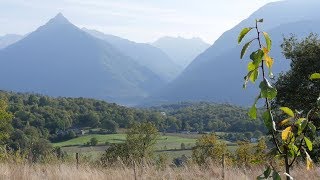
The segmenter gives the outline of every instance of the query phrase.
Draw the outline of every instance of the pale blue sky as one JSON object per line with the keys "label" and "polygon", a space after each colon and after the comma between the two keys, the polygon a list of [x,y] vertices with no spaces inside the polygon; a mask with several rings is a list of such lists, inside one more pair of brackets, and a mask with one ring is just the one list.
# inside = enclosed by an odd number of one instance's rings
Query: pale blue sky
{"label": "pale blue sky", "polygon": [[90,29],[95,29],[106,33],[115,35],[139,42],[151,42],[162,36],[180,36],[188,38],[195,37],[199,37],[207,42],[212,43],[225,31],[233,27],[260,7],[269,2],[277,0],[0,0],[0,35],[11,33],[24,34],[31,32],[57,14],[61,12],[73,23],[79,27],[86,27]]}

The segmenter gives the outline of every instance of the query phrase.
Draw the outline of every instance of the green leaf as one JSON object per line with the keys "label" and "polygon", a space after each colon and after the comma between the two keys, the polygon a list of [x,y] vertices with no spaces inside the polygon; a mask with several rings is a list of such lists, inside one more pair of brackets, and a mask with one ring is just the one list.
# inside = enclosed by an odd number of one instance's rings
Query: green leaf
{"label": "green leaf", "polygon": [[258,19],[255,21],[262,23],[264,19]]}
{"label": "green leaf", "polygon": [[254,83],[258,78],[259,74],[259,70],[257,69],[253,70],[253,71],[250,76],[249,78],[252,83]]}
{"label": "green leaf", "polygon": [[312,152],[313,146],[313,145],[311,141],[306,137],[304,137],[305,142],[310,152],[311,150]]}
{"label": "green leaf", "polygon": [[269,165],[266,170],[265,170],[263,174],[265,175],[263,176],[267,179],[270,175],[271,173],[271,169]]}
{"label": "green leaf", "polygon": [[300,135],[306,127],[307,125],[307,120],[304,118],[300,118],[297,123],[298,123],[298,135]]}
{"label": "green leaf", "polygon": [[272,176],[273,180],[281,180],[281,178],[278,172],[274,171],[273,172]]}
{"label": "green leaf", "polygon": [[315,73],[311,75],[310,78],[312,80],[320,79],[320,73]]}
{"label": "green leaf", "polygon": [[244,78],[245,82],[244,81],[243,88],[245,89],[247,85],[247,83],[248,83],[253,72],[254,71],[250,71]]}
{"label": "green leaf", "polygon": [[260,99],[260,95],[256,97],[253,105],[250,109],[248,113],[249,117],[253,119],[257,119],[257,110],[256,105],[259,99]]}
{"label": "green leaf", "polygon": [[256,105],[253,105],[250,109],[248,114],[250,118],[255,119],[257,118],[257,110]]}
{"label": "green leaf", "polygon": [[270,36],[267,34],[269,33],[263,32],[263,34],[265,38],[266,43],[268,51],[272,50],[271,49],[272,43]]}
{"label": "green leaf", "polygon": [[302,121],[306,120],[306,118],[299,118],[296,122],[295,124],[298,125],[302,123]]}
{"label": "green leaf", "polygon": [[281,107],[280,110],[281,110],[285,113],[291,117],[294,117],[294,113],[290,108],[286,107]]}
{"label": "green leaf", "polygon": [[239,35],[238,38],[238,44],[240,44],[243,39],[252,29],[253,28],[246,28],[242,29],[242,30]]}
{"label": "green leaf", "polygon": [[311,122],[310,123],[309,121],[308,126],[314,135],[315,131],[316,133],[316,128],[314,124]]}
{"label": "green leaf", "polygon": [[297,132],[299,136],[301,133],[302,133],[305,128],[307,124],[307,122],[306,118],[299,118],[295,123],[298,127],[298,132]]}
{"label": "green leaf", "polygon": [[248,65],[248,70],[249,72],[255,70],[256,68],[255,64],[253,62],[249,62]]}
{"label": "green leaf", "polygon": [[273,87],[271,85],[268,81],[267,79],[264,79],[260,84],[259,86],[261,90],[261,97],[264,98],[270,99],[270,100],[274,99],[277,95],[277,90]]}
{"label": "green leaf", "polygon": [[294,154],[297,154],[295,155],[300,156],[300,152],[298,147],[293,143],[291,143],[290,145],[289,143],[289,148],[293,150]]}
{"label": "green leaf", "polygon": [[253,64],[257,67],[259,67],[260,62],[261,63],[264,56],[264,52],[260,49],[256,51],[251,53],[250,58],[252,61],[253,59]]}
{"label": "green leaf", "polygon": [[273,120],[272,115],[270,111],[267,111],[263,113],[262,118],[264,121],[265,125],[267,128],[267,129],[271,131],[273,128],[273,123],[272,118]]}
{"label": "green leaf", "polygon": [[241,54],[240,59],[242,59],[246,52],[248,48],[253,41],[252,39],[251,41],[250,41],[244,45],[241,51]]}

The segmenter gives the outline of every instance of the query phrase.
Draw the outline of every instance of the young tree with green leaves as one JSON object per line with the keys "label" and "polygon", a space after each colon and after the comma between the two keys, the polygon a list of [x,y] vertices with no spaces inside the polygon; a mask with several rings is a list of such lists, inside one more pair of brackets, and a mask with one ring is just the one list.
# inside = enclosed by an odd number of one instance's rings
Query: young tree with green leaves
{"label": "young tree with green leaves", "polygon": [[229,153],[225,142],[218,141],[218,140],[215,134],[211,134],[209,135],[203,135],[201,138],[197,139],[195,148],[194,146],[192,152],[192,157],[193,161],[197,163],[199,165],[206,165],[208,159],[214,162],[221,162],[223,158],[224,154],[226,157]]}
{"label": "young tree with green leaves", "polygon": [[[316,134],[316,128],[310,119],[309,115],[315,107],[309,111],[308,115],[304,118],[299,111],[294,111],[287,107],[281,107],[280,110],[286,115],[286,119],[282,120],[275,120],[275,113],[271,106],[271,102],[277,97],[277,90],[271,83],[269,79],[273,77],[272,68],[274,61],[269,55],[272,45],[271,39],[268,33],[260,31],[258,24],[263,23],[263,18],[255,21],[255,26],[245,28],[239,33],[238,42],[240,44],[246,35],[251,31],[255,31],[256,37],[244,44],[243,49],[242,47],[240,58],[245,57],[246,52],[250,45],[255,41],[258,43],[258,49],[251,53],[247,69],[248,69],[248,73],[245,77],[244,89],[249,81],[254,83],[259,79],[259,75],[262,74],[262,79],[259,86],[260,92],[257,96],[252,107],[249,109],[249,116],[255,120],[257,117],[257,103],[261,98],[265,103],[265,107],[266,109],[262,116],[265,124],[272,138],[274,146],[274,152],[277,152],[276,157],[279,157],[283,159],[285,164],[285,174],[288,180],[291,178],[290,169],[299,156],[303,154],[306,159],[307,170],[308,169],[312,168],[313,164],[308,152],[313,150],[313,146],[312,141]],[[278,171],[273,167],[268,166],[264,174],[258,177],[260,179],[266,179],[270,177],[272,171],[273,171],[272,175],[273,179],[281,179]],[[263,42],[262,37],[264,37],[264,45]],[[320,104],[318,98],[318,107]],[[313,77],[318,75],[312,75]]]}
{"label": "young tree with green leaves", "polygon": [[105,165],[116,162],[119,158],[128,165],[132,165],[133,162],[140,163],[144,160],[148,160],[152,158],[154,153],[154,148],[156,143],[159,136],[158,130],[154,124],[149,122],[147,123],[143,123],[135,124],[128,130],[125,143],[119,144],[112,144],[106,151],[102,156],[101,161]]}
{"label": "young tree with green leaves", "polygon": [[154,151],[154,147],[156,143],[159,136],[158,130],[157,129],[155,125],[149,122],[145,123],[134,124],[127,133],[126,142],[127,143],[131,153],[132,158],[137,159],[142,159],[146,158],[147,159],[153,156]]}

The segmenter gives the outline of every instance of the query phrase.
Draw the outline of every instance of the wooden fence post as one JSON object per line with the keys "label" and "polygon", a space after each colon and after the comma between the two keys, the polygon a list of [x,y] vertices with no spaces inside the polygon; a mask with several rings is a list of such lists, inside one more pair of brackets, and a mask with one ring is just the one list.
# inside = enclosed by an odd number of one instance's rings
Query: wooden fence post
{"label": "wooden fence post", "polygon": [[76,157],[77,169],[79,168],[79,153],[76,153]]}
{"label": "wooden fence post", "polygon": [[222,161],[222,179],[224,180],[225,178],[225,154],[223,154]]}

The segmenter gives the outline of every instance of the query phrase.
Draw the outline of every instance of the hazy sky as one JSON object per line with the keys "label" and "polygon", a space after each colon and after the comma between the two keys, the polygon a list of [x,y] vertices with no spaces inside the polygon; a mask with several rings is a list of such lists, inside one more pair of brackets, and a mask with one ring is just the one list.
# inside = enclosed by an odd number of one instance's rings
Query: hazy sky
{"label": "hazy sky", "polygon": [[225,31],[231,28],[260,7],[269,2],[277,0],[0,0],[0,35],[11,33],[24,34],[31,32],[57,14],[61,12],[73,23],[79,27],[85,27],[116,35],[139,42],[151,42],[162,36],[180,36],[188,38],[195,37],[199,37],[207,42],[212,43]]}

